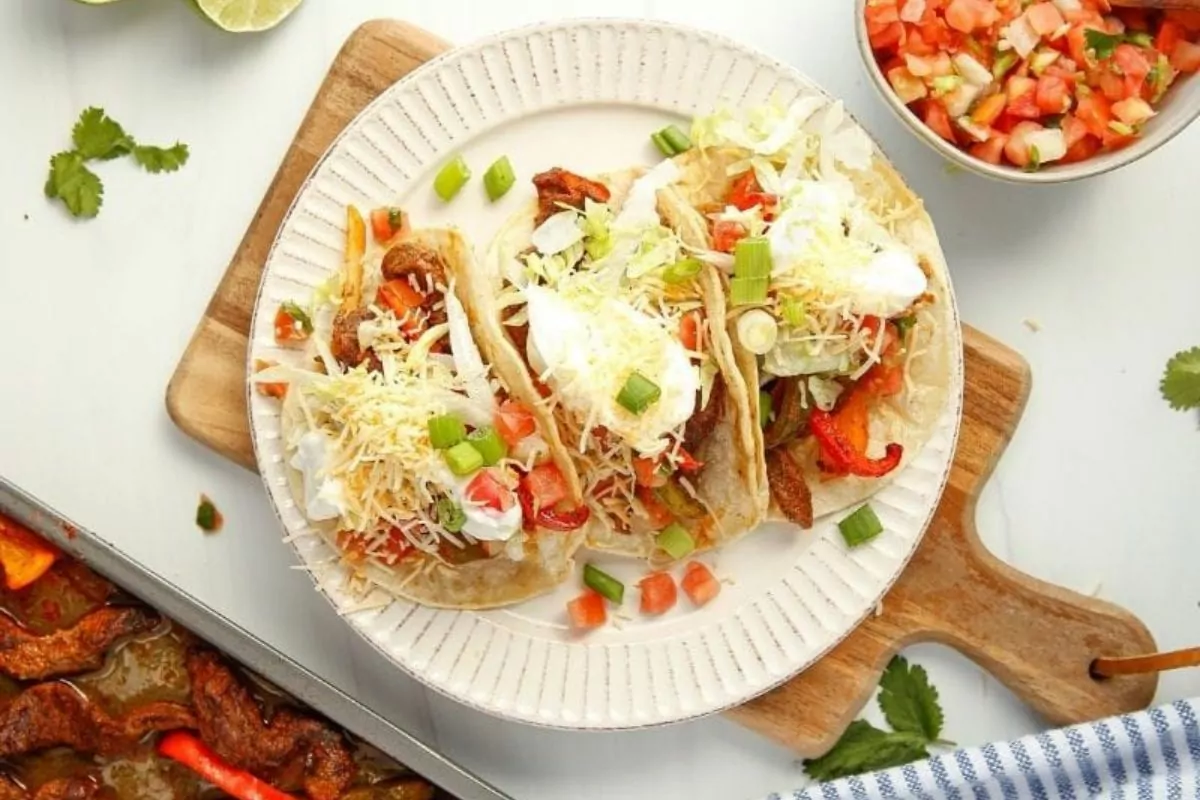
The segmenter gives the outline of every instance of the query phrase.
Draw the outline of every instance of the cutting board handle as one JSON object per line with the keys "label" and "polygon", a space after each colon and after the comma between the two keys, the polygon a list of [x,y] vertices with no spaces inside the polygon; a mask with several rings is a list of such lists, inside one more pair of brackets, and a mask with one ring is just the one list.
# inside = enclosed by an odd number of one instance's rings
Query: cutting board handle
{"label": "cutting board handle", "polygon": [[[1089,674],[1090,661],[1100,655],[1133,655],[1154,651],[1155,643],[1147,628],[1132,614],[1116,606],[1034,579],[1001,562],[981,544],[975,525],[976,499],[1008,442],[1025,405],[1030,387],[1029,367],[1016,353],[969,327],[963,332],[966,370],[962,425],[952,473],[935,516],[910,564],[883,601],[881,613],[869,618],[820,661],[791,681],[727,714],[738,722],[783,743],[808,758],[826,753],[870,698],[888,661],[907,645],[925,642],[943,643],[972,659],[1053,724],[1070,724],[1145,708],[1152,701],[1158,681],[1154,674],[1095,681]],[[948,735],[953,738],[954,719],[948,720]]]}

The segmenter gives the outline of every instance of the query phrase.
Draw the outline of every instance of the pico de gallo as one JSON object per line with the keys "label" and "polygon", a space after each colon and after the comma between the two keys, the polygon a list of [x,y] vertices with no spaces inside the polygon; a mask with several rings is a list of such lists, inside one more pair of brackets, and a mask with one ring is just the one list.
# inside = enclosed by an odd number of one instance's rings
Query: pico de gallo
{"label": "pico de gallo", "polygon": [[1200,11],[1112,8],[1106,0],[869,0],[866,9],[867,33],[878,64],[895,94],[939,136],[984,162],[1035,171],[1048,164],[1081,162],[1100,153],[1121,149],[1137,139],[1177,78],[1200,70]]}

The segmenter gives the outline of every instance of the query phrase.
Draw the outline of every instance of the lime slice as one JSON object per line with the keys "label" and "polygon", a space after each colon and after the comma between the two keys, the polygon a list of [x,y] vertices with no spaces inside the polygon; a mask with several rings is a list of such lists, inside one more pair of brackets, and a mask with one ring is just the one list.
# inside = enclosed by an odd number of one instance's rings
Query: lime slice
{"label": "lime slice", "polygon": [[[196,5],[203,14],[221,29],[231,32],[255,32],[271,29],[288,17],[300,4],[302,0],[195,0]],[[113,2],[116,0],[99,0],[103,2]]]}

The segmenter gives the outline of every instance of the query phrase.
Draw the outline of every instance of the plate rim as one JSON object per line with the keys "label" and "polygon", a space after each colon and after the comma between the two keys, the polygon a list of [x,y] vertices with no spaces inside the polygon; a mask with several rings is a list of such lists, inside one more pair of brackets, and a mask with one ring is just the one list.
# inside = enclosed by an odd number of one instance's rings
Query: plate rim
{"label": "plate rim", "polygon": [[[938,510],[953,469],[962,424],[965,383],[964,338],[956,293],[948,264],[945,277],[949,298],[949,348],[951,387],[941,415],[954,411],[947,446],[949,457],[942,471],[918,534],[892,574],[878,592],[875,605],[868,607],[815,653],[805,666],[786,672],[743,696],[715,704],[707,703],[699,711],[680,709],[670,716],[661,713],[653,721],[613,720],[610,713],[603,724],[589,723],[584,713],[573,724],[560,713],[553,720],[541,719],[536,710],[528,714],[516,713],[516,704],[501,710],[436,682],[386,649],[380,641],[351,619],[357,611],[344,612],[330,592],[311,571],[284,519],[267,476],[254,410],[255,333],[273,261],[285,231],[301,201],[327,162],[333,157],[361,122],[382,106],[402,87],[419,82],[450,60],[508,41],[523,41],[534,35],[601,26],[645,32],[678,33],[704,40],[763,63],[814,89],[829,102],[841,102],[803,70],[766,52],[716,31],[684,23],[639,18],[590,16],[531,23],[507,29],[450,47],[393,82],[356,113],[328,144],[299,185],[270,243],[256,289],[249,329],[244,386],[251,439],[257,471],[276,519],[301,568],[308,573],[317,592],[330,604],[338,618],[394,666],[427,689],[488,716],[538,728],[566,731],[633,731],[673,726],[725,713],[782,686],[814,666],[856,631],[878,608],[920,548]],[[527,111],[465,137],[470,140],[500,125],[547,111],[587,104],[630,105],[632,101],[587,100]],[[875,136],[847,109],[844,114],[870,138],[879,156],[894,168],[893,161]],[[488,614],[484,611],[433,608],[433,612],[460,614]],[[933,224],[935,240],[944,259],[944,249]],[[925,200],[917,195],[923,210]]]}

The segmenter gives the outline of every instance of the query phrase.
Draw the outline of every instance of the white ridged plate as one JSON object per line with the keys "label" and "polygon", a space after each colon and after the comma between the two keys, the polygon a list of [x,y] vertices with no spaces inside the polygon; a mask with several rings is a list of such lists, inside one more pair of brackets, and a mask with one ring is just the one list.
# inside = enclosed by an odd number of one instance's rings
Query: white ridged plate
{"label": "white ridged plate", "polygon": [[[875,609],[918,545],[947,479],[960,419],[962,382],[961,333],[954,315],[954,385],[950,402],[929,444],[872,503],[887,530],[871,543],[848,552],[831,517],[806,532],[774,524],[704,559],[725,582],[720,596],[700,611],[683,599],[663,618],[641,618],[637,611],[640,564],[580,553],[627,582],[625,606],[607,627],[580,638],[566,627],[565,602],[581,590],[576,580],[551,595],[507,609],[480,613],[437,610],[351,590],[331,548],[309,528],[290,494],[284,469],[277,402],[248,391],[252,430],[260,472],[295,550],[322,592],[357,631],[401,668],[436,690],[490,714],[547,726],[602,729],[632,728],[674,722],[726,709],[771,688],[813,663]],[[350,125],[317,166],[296,199],[270,254],[256,306],[249,357],[283,361],[296,356],[273,345],[273,315],[281,300],[303,297],[340,264],[346,206],[403,205],[420,225],[457,224],[481,250],[504,219],[534,195],[528,179],[535,172],[556,165],[586,173],[657,161],[648,133],[726,103],[745,105],[822,90],[792,68],[716,35],[661,23],[597,20],[544,25],[503,34],[441,56],[392,86]],[[463,153],[476,177],[451,204],[441,204],[430,187],[440,164],[453,153]],[[494,206],[484,198],[480,176],[501,154],[510,156],[519,184]]]}

